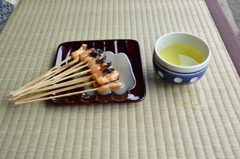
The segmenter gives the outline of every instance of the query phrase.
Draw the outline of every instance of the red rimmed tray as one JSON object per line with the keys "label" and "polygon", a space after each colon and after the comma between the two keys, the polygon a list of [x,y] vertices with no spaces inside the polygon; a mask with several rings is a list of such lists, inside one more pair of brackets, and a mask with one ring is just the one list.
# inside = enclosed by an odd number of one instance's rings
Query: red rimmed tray
{"label": "red rimmed tray", "polygon": [[[52,103],[58,105],[68,105],[91,104],[96,104],[119,103],[123,103],[138,102],[144,99],[146,94],[146,90],[144,78],[143,74],[141,58],[139,45],[137,41],[129,39],[123,39],[119,40],[118,39],[114,40],[102,40],[82,41],[78,41],[66,42],[59,45],[57,51],[55,60],[54,65],[65,59],[66,57],[70,56],[71,52],[75,51],[75,50],[79,49],[82,44],[87,44],[89,48],[98,48],[104,51],[111,51],[115,54],[121,53],[125,53],[128,57],[131,63],[133,72],[136,80],[136,84],[134,88],[122,95],[117,95],[114,93],[107,95],[101,95],[97,94],[93,96],[90,96],[84,93],[83,94],[53,99],[49,101]],[[81,88],[76,90],[72,90],[64,93],[68,93],[82,90]]]}

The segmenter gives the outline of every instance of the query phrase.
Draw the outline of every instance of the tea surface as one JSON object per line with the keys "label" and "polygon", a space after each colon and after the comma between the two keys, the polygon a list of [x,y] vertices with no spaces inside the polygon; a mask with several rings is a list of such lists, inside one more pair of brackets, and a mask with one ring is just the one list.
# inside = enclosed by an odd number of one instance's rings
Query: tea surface
{"label": "tea surface", "polygon": [[176,43],[167,46],[163,48],[159,51],[159,54],[163,59],[172,64],[182,66],[193,66],[201,63],[206,59],[202,53],[199,50],[192,46],[185,44]]}

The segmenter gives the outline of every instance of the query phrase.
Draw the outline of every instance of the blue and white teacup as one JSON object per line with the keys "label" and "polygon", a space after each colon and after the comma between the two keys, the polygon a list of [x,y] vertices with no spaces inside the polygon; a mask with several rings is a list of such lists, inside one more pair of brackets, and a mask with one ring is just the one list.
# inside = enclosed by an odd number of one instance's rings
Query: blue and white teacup
{"label": "blue and white teacup", "polygon": [[[155,71],[161,78],[170,83],[181,85],[184,85],[193,83],[197,81],[203,76],[207,69],[210,61],[211,55],[210,47],[208,45],[204,40],[199,37],[189,33],[177,32],[172,32],[174,33],[170,33],[163,36],[158,39],[155,45],[155,50],[153,56],[153,64]],[[205,59],[202,63],[191,66],[181,66],[170,63],[165,60],[160,56],[159,51],[166,46],[171,45],[177,43],[186,44],[194,47],[197,49],[204,55]]]}

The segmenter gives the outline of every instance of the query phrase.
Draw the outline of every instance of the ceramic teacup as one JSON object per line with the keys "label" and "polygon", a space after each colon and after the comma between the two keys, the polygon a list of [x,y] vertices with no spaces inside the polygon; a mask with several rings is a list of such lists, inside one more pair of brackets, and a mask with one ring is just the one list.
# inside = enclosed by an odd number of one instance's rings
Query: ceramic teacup
{"label": "ceramic teacup", "polygon": [[[156,41],[154,54],[153,55],[153,64],[155,71],[160,77],[166,81],[174,84],[183,85],[189,84],[193,83],[197,81],[203,76],[207,69],[210,61],[211,55],[210,47],[209,46],[204,40],[197,36],[189,33],[179,32],[174,32],[172,33],[166,34],[161,37]],[[204,57],[204,61],[191,66],[184,66],[178,65],[171,63],[163,58],[160,54],[161,49],[165,48],[164,47],[173,45],[174,44],[182,44],[190,46],[195,48],[200,51],[203,55]],[[192,54],[195,52],[189,52]]]}

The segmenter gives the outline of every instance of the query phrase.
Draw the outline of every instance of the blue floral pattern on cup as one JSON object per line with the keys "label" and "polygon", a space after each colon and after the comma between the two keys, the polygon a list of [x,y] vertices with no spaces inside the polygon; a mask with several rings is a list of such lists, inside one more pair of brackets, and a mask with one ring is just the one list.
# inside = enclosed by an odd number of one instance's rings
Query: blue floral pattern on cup
{"label": "blue floral pattern on cup", "polygon": [[176,72],[168,69],[161,65],[153,56],[153,64],[155,71],[158,75],[161,78],[168,82],[173,84],[184,85],[193,83],[197,81],[203,76],[206,71],[208,67],[209,66],[207,66],[201,70],[196,72],[186,73]]}
{"label": "blue floral pattern on cup", "polygon": [[[211,51],[209,45],[201,38],[197,36],[190,33],[180,32],[174,32],[163,35],[156,42],[153,55],[153,66],[155,71],[158,75],[160,77],[166,81],[173,84],[181,85],[185,85],[194,83],[199,80],[203,76],[207,69],[208,68],[211,57]],[[202,62],[198,64],[190,66],[183,66],[175,65],[166,61],[160,56],[159,52],[162,48],[172,44],[185,44],[194,47],[200,51],[206,59]]]}

